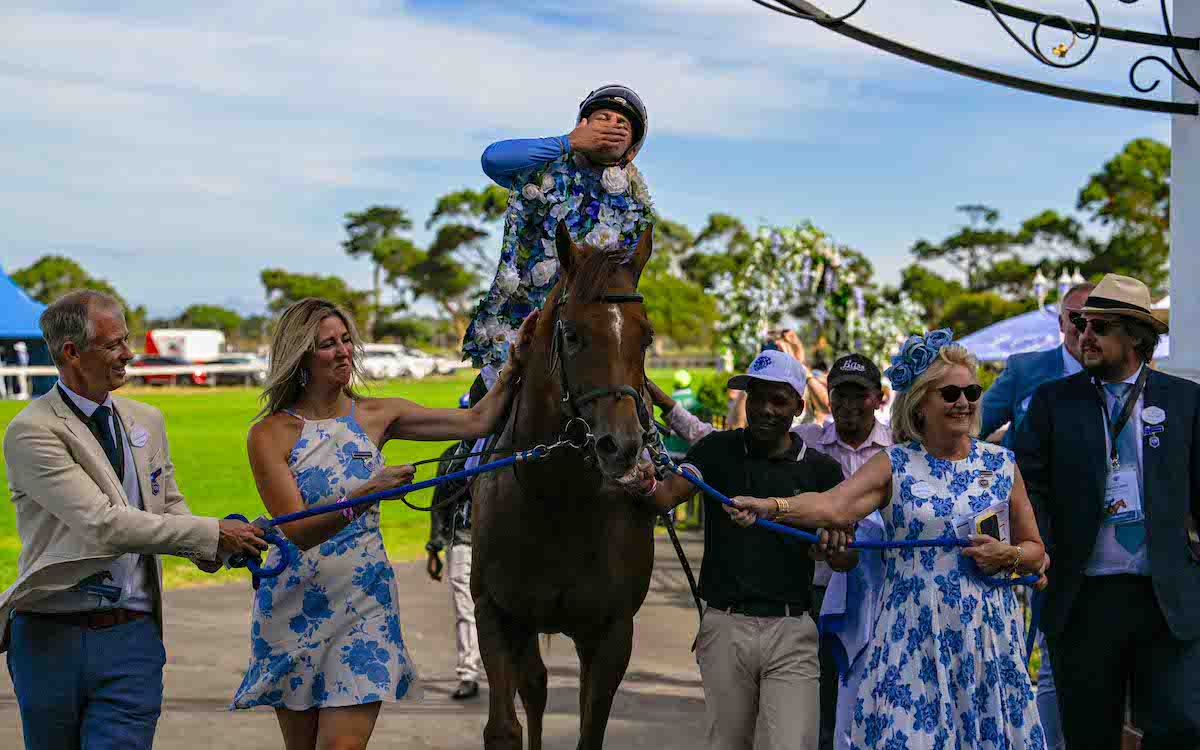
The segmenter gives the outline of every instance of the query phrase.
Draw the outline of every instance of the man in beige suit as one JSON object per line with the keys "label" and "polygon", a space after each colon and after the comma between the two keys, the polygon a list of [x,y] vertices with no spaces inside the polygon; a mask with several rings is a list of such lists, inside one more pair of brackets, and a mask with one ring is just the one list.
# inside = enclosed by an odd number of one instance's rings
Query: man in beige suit
{"label": "man in beige suit", "polygon": [[122,308],[114,298],[91,290],[69,293],[45,309],[39,323],[60,375],[58,384],[15,416],[4,436],[3,448],[21,545],[18,580],[0,595],[0,652],[7,647],[9,668],[21,713],[27,750],[150,748],[161,705],[163,668],[161,565],[156,555],[169,554],[191,558],[203,571],[216,572],[222,558],[234,553],[254,555],[267,546],[257,528],[241,522],[193,516],[176,485],[162,414],[153,407],[109,395],[123,384],[126,364],[132,357]]}

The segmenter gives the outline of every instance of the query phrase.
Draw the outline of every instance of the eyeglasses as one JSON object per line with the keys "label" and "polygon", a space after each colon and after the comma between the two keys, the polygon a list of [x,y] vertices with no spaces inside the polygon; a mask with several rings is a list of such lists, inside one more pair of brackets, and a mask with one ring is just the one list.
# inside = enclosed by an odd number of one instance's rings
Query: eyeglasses
{"label": "eyeglasses", "polygon": [[1087,319],[1081,314],[1075,314],[1070,317],[1070,321],[1079,333],[1085,333],[1089,324],[1096,335],[1102,337],[1108,335],[1113,332],[1115,328],[1119,327],[1119,322],[1115,321],[1100,319]]}
{"label": "eyeglasses", "polygon": [[964,387],[953,385],[943,386],[939,391],[944,401],[949,404],[957,402],[960,396],[965,396],[968,402],[975,402],[979,400],[983,391],[982,386],[977,384],[974,384]]}

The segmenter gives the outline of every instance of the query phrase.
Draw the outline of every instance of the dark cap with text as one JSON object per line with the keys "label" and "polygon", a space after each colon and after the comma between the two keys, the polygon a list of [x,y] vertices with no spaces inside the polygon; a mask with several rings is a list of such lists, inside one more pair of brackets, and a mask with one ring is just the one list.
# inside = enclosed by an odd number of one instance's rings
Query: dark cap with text
{"label": "dark cap with text", "polygon": [[873,390],[882,390],[882,383],[880,370],[869,358],[857,353],[853,353],[844,356],[835,361],[829,373],[827,380],[828,389],[832,390],[842,383],[854,383]]}

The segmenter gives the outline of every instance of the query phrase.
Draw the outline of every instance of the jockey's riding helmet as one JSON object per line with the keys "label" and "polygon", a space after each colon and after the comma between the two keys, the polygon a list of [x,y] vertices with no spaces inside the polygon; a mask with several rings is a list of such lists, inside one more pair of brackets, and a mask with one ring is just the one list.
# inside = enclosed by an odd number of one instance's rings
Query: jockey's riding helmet
{"label": "jockey's riding helmet", "polygon": [[640,97],[630,88],[617,84],[609,84],[592,91],[581,103],[576,121],[589,116],[593,112],[600,109],[608,109],[620,112],[630,119],[633,129],[632,145],[627,153],[635,153],[645,140],[648,130],[648,113]]}

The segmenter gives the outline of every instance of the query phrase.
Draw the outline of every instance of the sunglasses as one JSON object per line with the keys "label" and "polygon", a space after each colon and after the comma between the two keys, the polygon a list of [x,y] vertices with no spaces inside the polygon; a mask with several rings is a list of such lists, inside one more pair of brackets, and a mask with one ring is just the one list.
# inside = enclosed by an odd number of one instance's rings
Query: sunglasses
{"label": "sunglasses", "polygon": [[975,402],[979,400],[983,391],[982,386],[977,384],[974,384],[964,387],[953,385],[943,386],[939,391],[944,401],[949,404],[957,402],[960,396],[965,396],[968,402]]}
{"label": "sunglasses", "polygon": [[1108,335],[1114,331],[1120,324],[1115,321],[1100,319],[1087,319],[1081,314],[1075,314],[1070,317],[1070,321],[1079,333],[1085,333],[1089,324],[1096,335],[1102,337]]}

